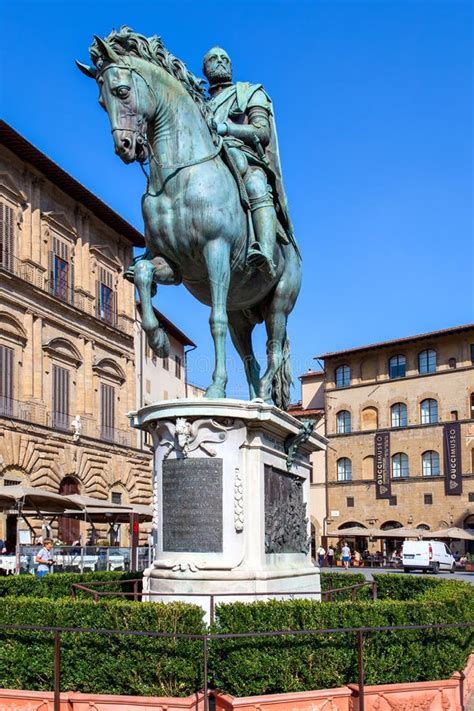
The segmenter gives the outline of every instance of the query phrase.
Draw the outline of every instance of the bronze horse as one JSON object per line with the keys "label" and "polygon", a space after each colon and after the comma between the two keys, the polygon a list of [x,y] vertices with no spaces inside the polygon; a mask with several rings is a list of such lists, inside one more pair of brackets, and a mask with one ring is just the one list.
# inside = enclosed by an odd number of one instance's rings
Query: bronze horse
{"label": "bronze horse", "polygon": [[[210,325],[215,348],[215,367],[206,398],[225,398],[227,378],[225,344],[227,328],[244,365],[251,399],[260,398],[286,410],[289,403],[291,378],[287,321],[301,287],[301,259],[295,244],[277,244],[274,256],[277,272],[273,280],[267,283],[260,272],[246,265],[249,222],[242,206],[237,183],[221,156],[220,139],[213,131],[200,80],[190,73],[183,63],[166,50],[158,37],[146,38],[127,29],[110,35],[105,41],[97,37],[90,51],[95,66],[77,65],[85,74],[96,79],[100,90],[99,102],[109,115],[116,152],[124,162],[149,162],[148,185],[142,199],[146,246],[146,253],[135,262],[131,272],[140,296],[143,326],[151,348],[162,357],[169,349],[168,338],[156,319],[152,304],[154,284],[182,284],[200,301],[211,306]],[[267,367],[262,377],[252,346],[252,330],[263,320],[267,331]]]}

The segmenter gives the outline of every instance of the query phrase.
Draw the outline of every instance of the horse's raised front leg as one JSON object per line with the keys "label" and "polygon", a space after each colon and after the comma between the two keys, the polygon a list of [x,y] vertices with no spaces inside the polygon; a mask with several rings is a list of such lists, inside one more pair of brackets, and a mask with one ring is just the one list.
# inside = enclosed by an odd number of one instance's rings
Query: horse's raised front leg
{"label": "horse's raised front leg", "polygon": [[160,327],[153,308],[151,297],[151,292],[156,270],[150,261],[143,260],[136,264],[134,276],[134,283],[139,292],[141,308],[142,324],[144,330],[147,336],[147,340],[150,347],[156,355],[163,358],[169,356],[170,346],[169,339],[164,329]]}
{"label": "horse's raised front leg", "polygon": [[228,323],[226,308],[230,278],[230,257],[228,245],[222,240],[211,240],[205,247],[204,252],[210,285],[211,297],[212,302],[211,307],[210,324],[215,350],[215,366],[211,385],[207,388],[205,396],[209,398],[225,398],[227,381],[226,358],[226,350],[225,346]]}
{"label": "horse's raised front leg", "polygon": [[259,390],[260,368],[259,364],[253,352],[252,339],[252,332],[255,326],[248,319],[242,311],[228,313],[229,323],[229,329],[233,343],[243,362],[249,388],[249,396],[251,400],[258,397]]}

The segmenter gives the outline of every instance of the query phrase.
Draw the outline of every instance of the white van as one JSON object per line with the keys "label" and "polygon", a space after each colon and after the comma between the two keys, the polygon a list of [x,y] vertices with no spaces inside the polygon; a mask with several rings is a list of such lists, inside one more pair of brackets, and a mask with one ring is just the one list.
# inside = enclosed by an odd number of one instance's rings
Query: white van
{"label": "white van", "polygon": [[455,560],[448,546],[444,543],[440,541],[430,540],[408,540],[403,543],[402,554],[402,563],[404,572],[418,569],[424,571],[428,570],[435,573],[443,571],[454,573],[455,565]]}

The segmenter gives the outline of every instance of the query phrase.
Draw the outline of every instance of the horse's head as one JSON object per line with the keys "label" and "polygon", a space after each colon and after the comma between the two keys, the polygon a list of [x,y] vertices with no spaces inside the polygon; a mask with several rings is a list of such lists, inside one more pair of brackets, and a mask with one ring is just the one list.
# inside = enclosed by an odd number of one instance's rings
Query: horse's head
{"label": "horse's head", "polygon": [[135,160],[142,162],[147,159],[148,151],[147,128],[156,111],[156,99],[149,84],[143,76],[142,61],[133,57],[119,55],[107,41],[95,36],[95,41],[91,49],[91,56],[95,64],[93,68],[76,61],[79,69],[87,76],[96,79],[99,89],[99,103],[108,114],[117,155],[127,164]]}

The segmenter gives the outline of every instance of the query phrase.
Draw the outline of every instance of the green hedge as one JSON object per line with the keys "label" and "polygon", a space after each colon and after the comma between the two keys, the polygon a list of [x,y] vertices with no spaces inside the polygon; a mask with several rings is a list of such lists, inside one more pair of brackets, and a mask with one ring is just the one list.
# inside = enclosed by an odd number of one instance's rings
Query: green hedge
{"label": "green hedge", "polygon": [[[398,575],[377,575],[380,598],[376,601],[339,602],[322,604],[309,600],[296,600],[222,604],[216,607],[216,621],[212,631],[229,632],[382,626],[470,621],[474,620],[474,589],[464,582]],[[62,641],[62,689],[98,693],[185,696],[202,688],[202,642],[64,633]],[[337,687],[357,680],[357,654],[354,635],[339,633],[312,637],[249,638],[233,640],[213,640],[210,644],[210,684],[236,696]],[[40,581],[32,577],[31,597],[15,597],[15,579],[8,579],[9,595],[4,592],[0,612],[0,624],[21,624],[196,633],[205,631],[201,607],[182,603],[135,603],[119,600],[109,600],[96,603],[90,600],[51,599],[61,589],[59,580],[90,576],[55,575]],[[366,684],[373,684],[448,678],[455,670],[461,670],[474,646],[472,630],[373,633],[368,636],[365,646]],[[0,688],[52,689],[53,655],[52,634],[25,632],[3,632],[0,636]],[[34,585],[49,582],[50,598],[36,598],[38,590]],[[117,580],[124,573],[93,575],[93,579]],[[332,588],[337,581],[322,578],[323,588]],[[344,582],[356,583],[355,576],[342,574]]]}
{"label": "green hedge", "polygon": [[[318,688],[330,688],[357,681],[357,651],[354,635],[338,633],[310,638],[285,636],[273,638],[226,640],[213,641],[211,645],[212,685],[236,696],[308,690]],[[384,600],[319,604],[308,600],[274,601],[246,604],[219,605],[216,610],[215,632],[264,631],[282,629],[313,629],[367,626],[387,626],[470,621],[474,620],[474,592],[470,585],[460,582],[435,580],[416,601]],[[472,630],[393,632],[369,634],[365,645],[366,684],[378,684],[448,678],[454,671],[461,670],[474,646]]]}
{"label": "green hedge", "polygon": [[[186,696],[202,687],[202,641],[156,639],[130,636],[103,636],[95,634],[63,633],[62,637],[61,686],[63,691],[73,691],[117,694]],[[90,601],[65,599],[59,600],[4,597],[0,606],[0,624],[32,624],[37,625],[195,633],[200,633],[204,630],[202,609],[197,606],[179,603],[145,603],[139,604],[117,601],[95,603]],[[0,688],[14,688],[36,690],[51,690],[53,686],[53,652],[52,635],[44,632],[1,632],[0,637]]]}
{"label": "green hedge", "polygon": [[[0,597],[11,596],[20,596],[50,598],[55,599],[70,596],[72,583],[81,583],[86,584],[92,581],[110,581],[111,585],[97,587],[110,591],[132,592],[133,584],[113,585],[114,581],[120,581],[141,578],[143,574],[135,572],[116,572],[64,573],[56,573],[39,578],[33,575],[8,576],[0,577]],[[90,599],[90,594],[78,591],[77,596]]]}
{"label": "green hedge", "polygon": [[377,585],[377,594],[379,599],[406,600],[420,599],[425,593],[436,590],[440,586],[444,590],[443,584],[448,581],[448,586],[455,581],[441,579],[431,576],[421,575],[400,574],[374,574],[373,577]]}
{"label": "green hedge", "polygon": [[[320,576],[321,584],[321,591],[324,592],[329,590],[343,588],[367,582],[365,576],[359,573],[337,572],[326,573],[321,572]],[[369,586],[357,590],[357,599],[371,599],[371,592]],[[334,601],[342,601],[351,599],[351,590],[339,592],[334,594]]]}

